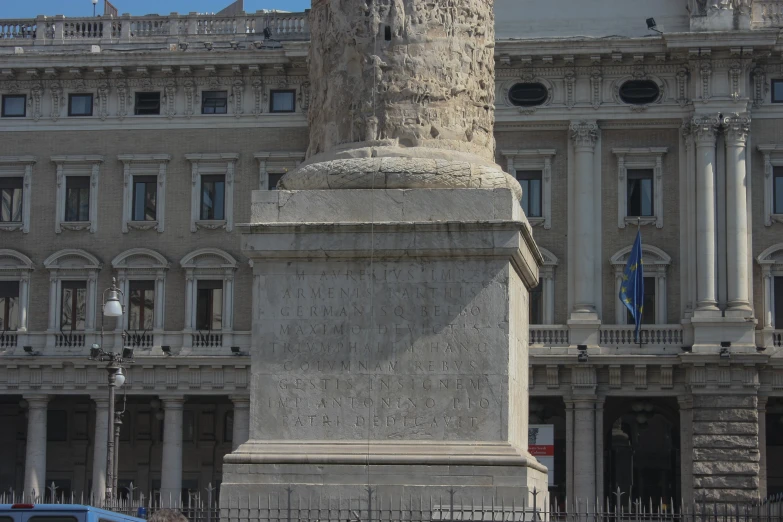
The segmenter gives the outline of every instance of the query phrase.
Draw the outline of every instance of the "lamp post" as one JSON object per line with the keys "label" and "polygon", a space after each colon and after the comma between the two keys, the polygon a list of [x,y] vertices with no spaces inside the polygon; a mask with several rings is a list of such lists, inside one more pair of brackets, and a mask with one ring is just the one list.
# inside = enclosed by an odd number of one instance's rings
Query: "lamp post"
{"label": "lamp post", "polygon": [[122,387],[125,382],[125,376],[122,364],[133,359],[133,348],[125,348],[125,335],[122,336],[122,351],[118,353],[103,350],[104,320],[106,316],[110,317],[121,318],[124,312],[124,308],[119,297],[124,294],[116,285],[116,279],[113,278],[111,287],[104,291],[101,312],[101,322],[100,345],[92,344],[89,359],[107,362],[106,368],[108,376],[109,400],[107,444],[106,479],[105,500],[111,500],[116,496],[117,482],[117,462],[116,453],[118,448],[119,430],[121,426],[121,420],[116,417],[121,416],[122,412],[115,412],[115,388]]}
{"label": "lamp post", "polygon": [[96,15],[96,6],[98,2],[98,0],[92,0],[93,10],[93,17],[97,16]]}

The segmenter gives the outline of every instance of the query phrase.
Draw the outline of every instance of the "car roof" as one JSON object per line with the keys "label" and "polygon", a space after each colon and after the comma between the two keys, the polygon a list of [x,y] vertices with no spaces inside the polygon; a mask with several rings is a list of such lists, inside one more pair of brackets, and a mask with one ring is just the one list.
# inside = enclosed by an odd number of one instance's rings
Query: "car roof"
{"label": "car roof", "polygon": [[12,509],[12,504],[0,504],[0,513],[34,511],[47,512],[83,512],[90,511],[107,518],[119,519],[130,522],[147,522],[143,519],[112,511],[78,504],[34,504],[32,508],[24,508]]}

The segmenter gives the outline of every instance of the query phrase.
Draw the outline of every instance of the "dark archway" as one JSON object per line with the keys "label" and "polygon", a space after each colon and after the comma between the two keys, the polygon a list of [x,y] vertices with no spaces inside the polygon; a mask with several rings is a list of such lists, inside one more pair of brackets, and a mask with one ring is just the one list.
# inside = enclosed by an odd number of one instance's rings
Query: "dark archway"
{"label": "dark archway", "polygon": [[609,397],[606,402],[604,421],[604,472],[605,492],[611,505],[616,504],[618,488],[621,493],[621,500],[626,506],[629,499],[641,499],[646,505],[651,499],[654,505],[677,503],[681,497],[680,430],[678,405],[675,398],[621,398]]}

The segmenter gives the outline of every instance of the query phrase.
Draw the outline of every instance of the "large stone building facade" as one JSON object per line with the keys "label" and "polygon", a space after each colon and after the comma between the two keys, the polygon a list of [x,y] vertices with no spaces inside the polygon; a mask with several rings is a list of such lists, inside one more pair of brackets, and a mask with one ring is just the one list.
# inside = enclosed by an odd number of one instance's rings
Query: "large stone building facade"
{"label": "large stone building facade", "polygon": [[[783,197],[783,81],[779,36],[783,2],[768,0],[657,0],[645,3],[645,12],[622,0],[601,2],[496,0],[496,161],[523,184],[523,206],[545,260],[530,316],[530,423],[554,425],[553,497],[600,499],[619,489],[629,496],[660,499],[747,499],[783,491],[783,440],[776,429],[783,417]],[[250,222],[250,191],[274,189],[281,176],[304,160],[308,146],[307,112],[309,107],[307,14],[258,13],[231,16],[185,15],[72,19],[42,16],[28,20],[0,20],[0,200],[0,489],[37,490],[54,482],[60,493],[103,490],[108,416],[106,370],[86,357],[93,342],[114,350],[130,344],[136,353],[119,396],[125,407],[120,445],[119,486],[182,496],[221,484],[223,456],[248,437],[250,335],[258,283],[241,251],[237,224]],[[641,343],[637,343],[617,295],[637,226],[644,241],[646,301]],[[102,294],[114,277],[123,292],[127,314],[117,322],[101,317]],[[411,92],[424,103],[445,93]],[[662,34],[648,28],[647,17],[654,17]],[[381,41],[394,31],[378,28]]]}

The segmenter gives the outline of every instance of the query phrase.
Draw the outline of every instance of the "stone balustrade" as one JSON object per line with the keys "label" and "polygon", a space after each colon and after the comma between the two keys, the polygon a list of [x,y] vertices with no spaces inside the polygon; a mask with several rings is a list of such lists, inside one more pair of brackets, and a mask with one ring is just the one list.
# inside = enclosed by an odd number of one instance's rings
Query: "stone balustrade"
{"label": "stone balustrade", "polygon": [[678,347],[683,345],[683,329],[681,325],[644,325],[640,330],[639,335],[639,339],[635,339],[635,326],[631,325],[605,325],[600,328],[599,342],[603,346],[630,346],[642,344],[643,346],[647,345],[656,346],[676,346]]}
{"label": "stone balustrade", "polygon": [[752,16],[751,20],[752,28],[766,28],[779,27],[783,26],[783,2],[779,0],[756,0],[752,6]]}
{"label": "stone balustrade", "polygon": [[223,16],[192,13],[185,15],[178,14],[137,16],[123,15],[117,18],[99,17],[67,18],[61,15],[51,17],[42,15],[32,19],[0,19],[0,46],[50,45],[85,42],[100,43],[159,41],[171,38],[182,39],[207,36],[218,39],[222,38],[239,41],[244,40],[261,40],[265,38],[264,31],[268,29],[268,37],[273,40],[309,40],[309,29],[306,12],[294,13],[274,13],[259,11],[255,13],[243,13],[232,16]]}
{"label": "stone balustrade", "polygon": [[560,347],[569,345],[569,331],[567,326],[563,325],[531,325],[529,333],[529,345],[539,347],[551,347],[553,346]]}

